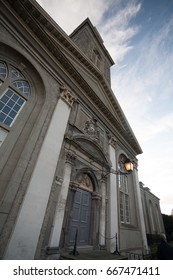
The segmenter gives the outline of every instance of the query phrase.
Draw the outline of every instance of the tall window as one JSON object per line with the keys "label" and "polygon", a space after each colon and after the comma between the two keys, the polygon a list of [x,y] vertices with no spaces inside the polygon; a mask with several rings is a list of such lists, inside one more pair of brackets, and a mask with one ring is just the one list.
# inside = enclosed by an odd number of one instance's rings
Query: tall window
{"label": "tall window", "polygon": [[29,84],[22,73],[16,68],[13,66],[3,61],[0,61],[0,147],[7,135],[10,130],[10,128],[13,124],[21,110],[25,104],[30,94],[30,89]]}
{"label": "tall window", "polygon": [[[119,196],[120,198],[120,219],[121,223],[124,223],[129,224],[130,222],[130,208],[129,195],[128,184],[128,180],[127,175],[124,174],[120,174],[122,175],[118,175]],[[122,173],[124,172],[124,163],[126,159],[126,158],[122,153],[119,158],[119,169],[120,169]]]}
{"label": "tall window", "polygon": [[125,175],[118,175],[119,177],[119,185],[120,203],[120,220],[122,223],[126,223],[129,224],[130,222],[130,212],[129,195],[127,183],[127,176]]}

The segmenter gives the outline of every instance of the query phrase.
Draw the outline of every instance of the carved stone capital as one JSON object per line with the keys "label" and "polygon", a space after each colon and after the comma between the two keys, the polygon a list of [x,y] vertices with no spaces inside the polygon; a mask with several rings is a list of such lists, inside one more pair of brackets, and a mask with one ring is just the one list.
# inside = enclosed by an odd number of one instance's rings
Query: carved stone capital
{"label": "carved stone capital", "polygon": [[68,105],[69,105],[71,108],[73,104],[76,99],[76,98],[72,92],[64,85],[63,84],[60,88],[60,96],[63,101]]}
{"label": "carved stone capital", "polygon": [[93,192],[92,195],[92,199],[95,200],[101,200],[101,195],[99,193]]}
{"label": "carved stone capital", "polygon": [[109,145],[110,145],[114,148],[116,148],[117,143],[117,139],[113,136],[109,134],[108,135]]}
{"label": "carved stone capital", "polygon": [[74,182],[71,182],[70,185],[70,189],[75,192],[76,192],[79,187],[79,184]]}
{"label": "carved stone capital", "polygon": [[135,157],[135,160],[134,158],[132,162],[133,164],[133,168],[137,170],[138,170],[138,161]]}
{"label": "carved stone capital", "polygon": [[76,157],[75,154],[70,151],[67,151],[66,154],[66,162],[70,163],[71,164],[72,164]]}
{"label": "carved stone capital", "polygon": [[104,184],[102,185],[106,185],[107,181],[107,176],[109,173],[108,172],[106,173],[101,175],[101,179],[99,179],[101,185]]}

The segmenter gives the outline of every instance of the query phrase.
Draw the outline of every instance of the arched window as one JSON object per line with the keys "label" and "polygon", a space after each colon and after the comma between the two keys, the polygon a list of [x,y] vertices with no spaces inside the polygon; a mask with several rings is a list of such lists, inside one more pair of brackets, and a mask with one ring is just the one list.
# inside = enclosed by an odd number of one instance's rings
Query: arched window
{"label": "arched window", "polygon": [[3,61],[0,61],[0,147],[3,142],[5,138],[10,130],[10,128],[13,124],[21,110],[25,104],[30,94],[30,87],[28,82],[25,78],[24,76],[18,69],[11,65]]}
{"label": "arched window", "polygon": [[124,167],[124,163],[126,159],[126,156],[122,154],[121,154],[119,158],[118,165],[119,163],[119,168],[122,173],[122,174],[118,175],[119,196],[120,202],[119,201],[120,208],[120,219],[121,223],[124,223],[129,224],[130,222],[130,206],[129,197],[128,182],[128,178],[126,174],[123,174],[123,172],[125,172]]}

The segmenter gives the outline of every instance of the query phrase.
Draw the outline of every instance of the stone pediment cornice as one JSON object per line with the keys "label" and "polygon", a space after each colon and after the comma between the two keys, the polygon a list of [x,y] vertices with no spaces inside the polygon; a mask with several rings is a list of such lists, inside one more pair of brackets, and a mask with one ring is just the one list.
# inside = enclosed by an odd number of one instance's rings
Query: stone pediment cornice
{"label": "stone pediment cornice", "polygon": [[[35,35],[39,40],[54,57],[58,59],[61,64],[74,80],[77,81],[80,86],[86,92],[88,96],[107,118],[112,125],[117,129],[118,133],[124,137],[124,139],[128,139],[127,141],[127,145],[130,145],[134,150],[136,154],[140,154],[142,151],[127,121],[115,96],[107,82],[104,78],[100,72],[92,63],[79,49],[72,41],[67,35],[49,16],[40,6],[35,0],[15,0],[17,1],[9,0],[1,0],[7,7],[10,5],[22,20],[25,24],[27,28],[30,28]],[[80,62],[84,64],[99,80],[113,107],[120,120],[120,123],[114,116],[96,94],[83,78],[80,74],[70,62],[65,55],[61,49],[62,46],[67,48],[74,56],[78,58]]]}
{"label": "stone pediment cornice", "polygon": [[68,141],[72,144],[78,148],[76,149],[82,149],[89,157],[93,162],[97,162],[101,164],[103,166],[108,169],[110,169],[111,165],[111,163],[108,156],[100,145],[94,140],[90,137],[86,135],[81,134],[77,134],[70,137],[67,134],[66,137],[65,136],[67,142]]}

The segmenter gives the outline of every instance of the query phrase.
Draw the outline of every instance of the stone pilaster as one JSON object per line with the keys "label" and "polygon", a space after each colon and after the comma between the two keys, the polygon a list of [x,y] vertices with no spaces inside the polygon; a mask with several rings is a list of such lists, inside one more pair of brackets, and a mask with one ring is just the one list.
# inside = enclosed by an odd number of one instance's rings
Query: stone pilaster
{"label": "stone pilaster", "polygon": [[98,193],[94,192],[92,194],[92,214],[91,212],[92,218],[92,224],[91,228],[92,236],[92,242],[93,246],[97,247],[99,244],[99,231],[100,215],[100,207],[101,197]]}
{"label": "stone pilaster", "polygon": [[[17,219],[7,250],[3,259],[34,259],[35,254],[44,218],[55,173],[57,164],[59,157],[71,109],[72,106],[75,99],[74,95],[68,90],[65,87],[60,89],[61,95],[57,103],[42,145],[32,176]],[[69,172],[68,168],[67,174]]]}
{"label": "stone pilaster", "polygon": [[134,182],[136,189],[138,205],[139,220],[141,231],[142,239],[142,243],[144,252],[145,254],[145,250],[148,251],[148,247],[146,235],[146,230],[145,226],[143,210],[142,206],[142,202],[140,189],[138,176],[138,172],[137,167],[138,169],[138,163],[136,158],[136,161],[133,162],[134,169],[133,172]]}
{"label": "stone pilaster", "polygon": [[99,245],[104,247],[106,243],[105,240],[106,242],[105,238],[106,234],[106,181],[103,179],[102,178],[101,185],[101,189],[102,197],[101,204],[100,217],[99,234]]}
{"label": "stone pilaster", "polygon": [[[109,198],[109,234],[110,238],[109,247],[110,252],[114,252],[115,251],[116,243],[116,237],[115,239],[116,233],[118,237],[119,235],[119,227],[118,202],[118,190],[117,179],[116,174],[110,173],[110,179]],[[115,170],[117,169],[116,162],[117,162],[116,153],[117,140],[113,136],[109,136],[109,152],[110,160],[112,164],[112,169]]]}
{"label": "stone pilaster", "polygon": [[115,149],[116,149],[117,145],[117,139],[113,136],[109,134],[108,136],[109,144],[110,145]]}
{"label": "stone pilaster", "polygon": [[49,248],[59,248],[59,245],[61,233],[63,222],[65,211],[66,204],[67,198],[70,182],[72,168],[73,160],[75,159],[75,155],[72,153],[68,151],[67,153],[66,151],[66,160],[64,170],[64,179],[61,188],[57,204],[54,218],[54,222],[53,222],[51,235],[50,239]]}

